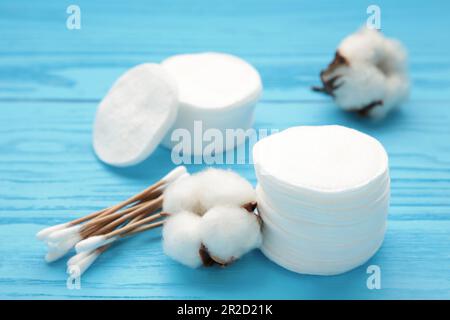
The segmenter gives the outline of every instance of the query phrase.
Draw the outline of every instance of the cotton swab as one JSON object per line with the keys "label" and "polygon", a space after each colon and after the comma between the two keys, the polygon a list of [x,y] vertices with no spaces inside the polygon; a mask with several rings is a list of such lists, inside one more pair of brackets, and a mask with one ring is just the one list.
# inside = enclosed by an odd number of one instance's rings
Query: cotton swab
{"label": "cotton swab", "polygon": [[78,237],[74,236],[74,237],[68,239],[54,246],[49,248],[49,252],[46,254],[45,259],[48,263],[55,261],[67,254],[75,245],[80,240]]}
{"label": "cotton swab", "polygon": [[86,239],[90,237],[112,232],[116,228],[125,224],[134,223],[142,219],[147,215],[161,208],[162,204],[162,194],[166,188],[168,186],[175,181],[189,175],[184,166],[178,166],[167,174],[157,182],[136,195],[111,207],[106,208],[69,222],[45,228],[37,233],[37,238],[47,243],[49,251],[45,259],[48,262],[52,262],[62,257],[81,240]]}
{"label": "cotton swab", "polygon": [[[124,227],[115,230],[107,234],[103,235],[99,235],[90,237],[77,243],[75,247],[77,253],[79,253],[87,251],[91,251],[95,249],[113,242],[119,239],[122,235],[126,235],[126,233],[131,231],[148,223],[158,219],[164,215],[160,214],[155,214],[134,223],[128,224]],[[146,229],[142,229],[139,231],[144,231],[149,229],[160,225],[161,224],[154,225],[148,225]]]}
{"label": "cotton swab", "polygon": [[78,261],[68,266],[67,273],[70,274],[74,273],[78,276],[81,276],[93,263],[98,257],[101,253],[97,251],[93,251],[88,254],[84,257]]}
{"label": "cotton swab", "polygon": [[[121,209],[128,205],[138,201],[142,201],[148,199],[149,196],[162,193],[167,186],[179,178],[187,174],[187,169],[183,166],[178,166],[167,174],[157,182],[136,195],[124,201],[109,208],[106,208],[83,217],[73,220],[69,222],[56,225],[45,228],[39,231],[36,236],[39,240],[46,241],[50,235],[54,232],[62,230],[96,218],[104,217]],[[60,233],[56,237],[60,237],[66,233]]]}
{"label": "cotton swab", "polygon": [[43,241],[47,239],[50,234],[56,231],[58,231],[66,228],[71,223],[61,223],[63,224],[59,224],[48,227],[41,230],[36,234],[37,239]]}
{"label": "cotton swab", "polygon": [[[108,249],[111,245],[113,241],[97,248],[89,251],[85,251],[78,253],[74,256],[68,260],[67,265],[68,266],[67,273],[71,273],[74,267],[81,271],[85,272],[90,266],[98,256]],[[138,227],[128,232],[120,237],[126,237],[149,230],[162,225],[164,221],[161,221],[156,223],[145,225]],[[83,260],[94,253],[96,253],[95,257],[87,266],[87,261]],[[138,216],[129,222],[131,223],[142,220],[144,216]]]}
{"label": "cotton swab", "polygon": [[71,257],[67,262],[67,266],[73,265],[78,263],[78,262],[82,260],[90,254],[92,253],[89,251],[84,251],[86,252],[81,252]]}
{"label": "cotton swab", "polygon": [[[50,254],[46,260],[47,262],[51,262],[63,256],[78,242],[91,236],[91,235],[100,234],[105,231],[112,231],[117,226],[128,219],[136,216],[142,213],[146,209],[159,208],[162,200],[154,201],[150,200],[131,208],[126,209],[116,216],[111,215],[103,217],[103,220],[98,219],[91,220],[92,224],[77,225],[53,232],[47,238],[47,243],[50,250],[58,251],[58,254]],[[114,218],[119,217],[124,214],[124,218],[117,219],[110,224],[107,224]],[[71,247],[67,247],[67,244],[71,244]],[[65,253],[61,253],[62,250]]]}

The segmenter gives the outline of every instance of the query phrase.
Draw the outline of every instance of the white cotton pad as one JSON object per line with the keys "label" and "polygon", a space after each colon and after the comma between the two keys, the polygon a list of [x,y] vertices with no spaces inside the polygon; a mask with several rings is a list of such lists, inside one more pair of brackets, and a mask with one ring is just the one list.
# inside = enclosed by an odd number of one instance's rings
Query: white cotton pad
{"label": "white cotton pad", "polygon": [[[319,222],[325,224],[345,225],[354,223],[365,220],[373,210],[380,207],[382,208],[389,203],[390,193],[390,184],[388,179],[383,187],[373,193],[358,193],[353,197],[345,197],[336,201],[334,206],[328,200],[326,195],[316,196],[316,197],[300,194],[294,195],[275,192],[276,188],[268,188],[260,184],[258,192],[258,198],[264,198],[264,202],[288,219]],[[332,196],[338,198],[337,194]]]}
{"label": "white cotton pad", "polygon": [[263,139],[254,146],[253,155],[258,182],[256,192],[259,213],[263,221],[263,240],[262,250],[271,260],[292,271],[309,274],[328,275],[342,273],[360,265],[369,259],[379,248],[384,238],[390,195],[390,183],[387,154],[382,145],[375,139],[358,131],[340,126],[306,126],[291,128]]}
{"label": "white cotton pad", "polygon": [[372,206],[364,207],[355,210],[355,216],[362,216],[361,219],[348,220],[344,222],[334,220],[327,217],[322,217],[326,213],[315,213],[315,216],[308,216],[302,212],[302,208],[296,208],[295,214],[289,215],[269,204],[263,192],[259,189],[257,190],[258,196],[257,200],[258,206],[258,210],[264,222],[266,228],[273,229],[285,235],[294,240],[299,239],[311,240],[326,245],[339,243],[344,244],[366,239],[374,234],[378,234],[380,230],[384,228],[386,224],[386,217],[389,204],[389,197],[385,196],[376,204]]}
{"label": "white cotton pad", "polygon": [[337,275],[353,269],[367,262],[378,250],[382,244],[383,238],[381,238],[378,243],[374,243],[373,247],[367,249],[366,253],[362,256],[354,260],[342,259],[335,261],[319,261],[292,255],[292,252],[280,251],[278,247],[275,249],[263,244],[261,251],[271,260],[281,266],[291,271],[303,274],[320,275]]}
{"label": "white cotton pad", "polygon": [[384,175],[388,168],[388,158],[383,146],[375,139],[356,130],[336,125],[327,126],[305,126],[293,127],[260,140],[253,148],[253,157],[258,178],[283,187],[287,190],[291,189],[295,191],[325,194],[351,192],[356,189],[361,188]]}
{"label": "white cotton pad", "polygon": [[[172,133],[177,129],[186,129],[192,136],[194,133],[194,121],[201,121],[202,131],[209,129],[217,129],[225,136],[225,129],[248,129],[252,126],[254,106],[260,97],[262,90],[262,85],[260,76],[256,69],[243,60],[232,55],[221,53],[209,52],[205,53],[177,55],[164,60],[161,64],[175,79],[178,84],[180,105],[178,116],[172,128],[163,140],[165,146],[171,148],[180,141],[173,141]],[[246,138],[238,137],[235,142],[215,144],[215,153],[230,149],[243,142]],[[193,148],[183,150],[192,154],[202,154],[202,150]],[[202,139],[202,137],[191,137],[197,139]]]}
{"label": "white cotton pad", "polygon": [[166,70],[157,64],[141,64],[129,70],[118,79],[101,102],[97,111],[94,127],[93,140],[94,149],[98,157],[107,164],[118,166],[127,166],[139,163],[149,156],[175,121],[178,107],[178,96],[176,84]]}

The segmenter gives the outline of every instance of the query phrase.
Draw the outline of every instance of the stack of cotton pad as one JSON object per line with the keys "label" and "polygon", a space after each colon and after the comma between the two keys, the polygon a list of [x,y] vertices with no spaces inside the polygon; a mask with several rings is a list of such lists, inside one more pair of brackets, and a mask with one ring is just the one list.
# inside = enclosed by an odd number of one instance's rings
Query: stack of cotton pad
{"label": "stack of cotton pad", "polygon": [[382,145],[375,139],[358,131],[340,126],[303,126],[294,127],[260,140],[253,149],[255,169],[258,180],[257,194],[258,208],[264,223],[262,250],[267,257],[285,268],[299,273],[323,275],[332,275],[348,271],[366,262],[380,247],[384,238],[390,193],[390,183],[387,155]]}
{"label": "stack of cotton pad", "polygon": [[[240,58],[227,54],[209,52],[207,53],[176,55],[163,61],[162,66],[174,77],[178,84],[180,102],[177,119],[172,129],[168,133],[163,141],[164,146],[171,148],[179,142],[172,136],[172,132],[177,129],[184,129],[193,134],[195,121],[200,121],[203,132],[209,129],[219,130],[224,138],[226,135],[226,129],[240,129],[247,130],[252,126],[254,106],[261,96],[262,90],[261,79],[256,69]],[[237,137],[236,141],[222,141],[216,145],[213,151],[217,153],[225,150],[232,149],[243,142],[246,138],[242,135]],[[202,149],[194,149],[192,154],[201,154]],[[191,137],[198,143],[202,136]]]}

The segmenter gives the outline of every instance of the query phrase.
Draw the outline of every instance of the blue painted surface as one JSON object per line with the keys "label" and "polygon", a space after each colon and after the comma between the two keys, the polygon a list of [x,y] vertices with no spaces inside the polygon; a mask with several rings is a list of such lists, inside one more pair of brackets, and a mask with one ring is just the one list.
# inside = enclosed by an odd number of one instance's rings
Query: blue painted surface
{"label": "blue painted surface", "polygon": [[[382,123],[374,123],[340,112],[327,98],[310,92],[309,87],[318,83],[318,71],[328,63],[339,40],[365,22],[368,1],[333,2],[286,0],[269,1],[249,0],[239,2],[202,0],[198,1],[167,0],[109,2],[105,1],[76,1],[82,12],[82,30],[69,32],[65,26],[69,1],[32,1],[2,0],[0,4],[0,233],[0,298],[24,298],[293,298],[297,299],[334,298],[378,299],[409,298],[450,298],[450,47],[448,39],[450,3],[445,1],[377,1],[382,13],[382,28],[386,34],[400,38],[409,49],[412,84],[411,100]],[[387,235],[383,247],[367,264],[343,275],[330,277],[305,276],[289,272],[270,262],[259,252],[252,253],[228,268],[189,270],[163,256],[158,232],[149,232],[119,244],[104,254],[83,277],[81,290],[66,290],[65,260],[47,266],[42,259],[46,249],[33,237],[36,231],[47,225],[59,223],[109,205],[141,190],[173,167],[168,150],[160,148],[144,164],[128,169],[115,169],[104,165],[96,159],[91,149],[92,122],[97,104],[117,76],[133,65],[149,61],[159,61],[171,54],[209,50],[223,51],[238,55],[251,62],[260,70],[265,88],[263,97],[256,110],[256,127],[281,129],[295,125],[343,124],[373,135],[383,143],[389,153],[392,182],[392,201]],[[368,290],[366,269],[369,264],[378,264],[382,271],[382,290]],[[255,183],[253,167],[234,165],[234,169]],[[202,166],[189,166],[190,171],[199,171]]]}

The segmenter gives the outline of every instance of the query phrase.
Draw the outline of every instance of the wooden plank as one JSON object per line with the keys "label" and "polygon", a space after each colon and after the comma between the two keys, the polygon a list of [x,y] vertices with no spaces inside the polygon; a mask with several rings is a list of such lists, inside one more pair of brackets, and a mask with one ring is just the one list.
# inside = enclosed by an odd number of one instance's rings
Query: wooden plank
{"label": "wooden plank", "polygon": [[[51,2],[34,3],[21,0],[0,2],[0,184],[0,235],[0,298],[217,298],[363,298],[383,299],[406,298],[450,298],[450,147],[450,79],[450,45],[441,39],[442,30],[449,30],[448,2],[433,1],[378,1],[382,11],[383,31],[404,41],[411,55],[412,94],[409,102],[383,122],[376,123],[340,112],[326,97],[310,92],[309,86],[318,83],[318,72],[327,63],[340,39],[366,21],[366,3],[349,1],[329,4],[319,0],[308,4],[297,0],[264,1],[246,0],[237,8],[232,1],[211,5],[209,1],[153,1],[109,2],[77,1],[82,10],[82,31],[68,31],[65,27],[65,3]],[[253,252],[230,268],[190,270],[163,256],[158,231],[153,231],[117,245],[100,258],[82,279],[82,290],[67,290],[64,260],[48,266],[43,260],[44,246],[34,239],[35,232],[44,226],[65,221],[121,200],[149,185],[173,167],[169,151],[160,147],[147,161],[133,168],[117,169],[106,166],[96,159],[91,146],[92,123],[97,104],[115,79],[130,66],[147,61],[160,61],[170,54],[206,50],[225,51],[239,55],[253,63],[261,73],[265,88],[263,97],[256,110],[255,129],[282,129],[296,125],[340,124],[358,129],[379,139],[389,152],[392,183],[392,196],[388,232],[382,249],[365,265],[343,275],[332,277],[301,276],[287,271],[270,262],[260,252]],[[380,265],[382,272],[382,290],[367,290],[366,267],[371,264]],[[227,165],[256,184],[252,165]],[[188,165],[193,172],[203,169],[203,165]]]}

